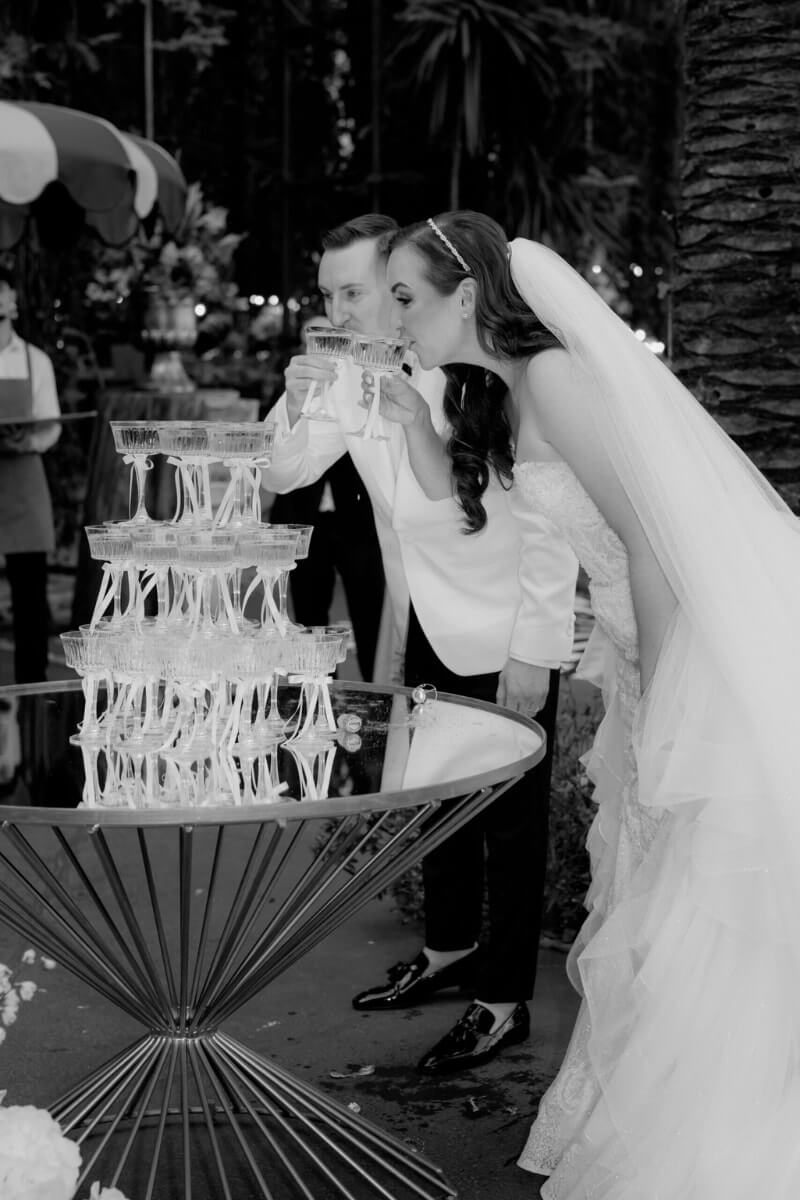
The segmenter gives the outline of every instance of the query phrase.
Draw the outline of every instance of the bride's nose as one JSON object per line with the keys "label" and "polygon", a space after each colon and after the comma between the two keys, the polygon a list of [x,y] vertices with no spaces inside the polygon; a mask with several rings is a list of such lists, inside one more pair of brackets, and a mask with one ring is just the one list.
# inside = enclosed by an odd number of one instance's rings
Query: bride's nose
{"label": "bride's nose", "polygon": [[402,310],[397,302],[393,300],[391,311],[391,321],[393,332],[398,336],[403,337],[406,333],[402,315]]}

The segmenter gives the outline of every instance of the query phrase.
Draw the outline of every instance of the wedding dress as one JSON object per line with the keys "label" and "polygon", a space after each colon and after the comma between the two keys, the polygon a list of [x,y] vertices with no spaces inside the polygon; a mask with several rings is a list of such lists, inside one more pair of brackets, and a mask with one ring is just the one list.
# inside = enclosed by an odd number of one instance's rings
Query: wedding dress
{"label": "wedding dress", "polygon": [[[525,502],[552,521],[571,546],[589,578],[589,590],[596,626],[617,651],[604,696],[606,713],[586,765],[598,808],[588,839],[593,884],[585,902],[592,913],[571,953],[567,968],[579,989],[574,963],[593,930],[626,889],[658,826],[658,817],[637,803],[636,772],[632,745],[634,717],[640,698],[637,633],[625,547],[600,513],[567,464],[561,461],[518,462],[515,469],[515,487]],[[532,1172],[551,1175],[599,1097],[588,1054],[589,1020],[585,1003],[580,1009],[568,1050],[557,1077],[543,1099],[520,1164]]]}
{"label": "wedding dress", "polygon": [[589,837],[593,872],[588,915],[569,964],[584,1001],[564,1066],[543,1102],[521,1165],[550,1175],[541,1194],[548,1200],[793,1200],[800,1197],[800,650],[800,524],[779,496],[696,400],[562,259],[544,246],[518,238],[510,244],[510,270],[520,294],[566,349],[577,384],[588,398],[586,439],[605,454],[678,601],[646,693],[639,697],[635,630],[624,549],[565,463],[520,463],[514,492],[558,523],[591,575],[599,638],[604,639],[603,687],[608,709],[588,761],[599,809]]}
{"label": "wedding dress", "polygon": [[[516,489],[523,501],[551,520],[571,546],[587,574],[596,629],[616,652],[605,686],[605,716],[585,765],[594,788],[598,810],[588,838],[592,883],[586,902],[591,914],[571,952],[567,969],[580,990],[575,971],[577,956],[617,898],[624,895],[657,830],[661,816],[639,805],[633,744],[633,728],[640,697],[637,630],[628,573],[627,551],[565,462],[557,461],[517,462],[514,472]],[[598,1100],[599,1092],[588,1055],[589,1017],[585,1002],[581,1007],[565,1058],[555,1080],[542,1101],[519,1165],[537,1174],[553,1174]]]}
{"label": "wedding dress", "polygon": [[[571,953],[568,969],[584,998],[562,1067],[543,1099],[519,1164],[529,1171],[550,1176],[541,1193],[544,1200],[747,1200],[800,1195],[800,1150],[790,1122],[799,1118],[795,1003],[786,966],[774,952],[774,917],[759,894],[763,861],[749,861],[753,823],[742,811],[736,828],[714,818],[712,801],[663,808],[639,801],[639,768],[652,781],[652,762],[679,748],[681,738],[675,705],[683,688],[702,685],[703,663],[686,661],[692,638],[680,610],[673,619],[654,679],[643,702],[640,697],[636,627],[625,548],[566,463],[559,461],[518,462],[514,472],[517,497],[550,519],[566,537],[588,575],[598,639],[605,641],[604,697],[607,711],[586,763],[598,807],[588,840],[592,871],[587,920]],[[704,761],[698,744],[697,760],[679,764],[682,780],[695,776],[696,794],[730,785],[735,797],[749,781],[713,780],[714,756]],[[726,855],[738,852],[742,895],[730,888]]]}

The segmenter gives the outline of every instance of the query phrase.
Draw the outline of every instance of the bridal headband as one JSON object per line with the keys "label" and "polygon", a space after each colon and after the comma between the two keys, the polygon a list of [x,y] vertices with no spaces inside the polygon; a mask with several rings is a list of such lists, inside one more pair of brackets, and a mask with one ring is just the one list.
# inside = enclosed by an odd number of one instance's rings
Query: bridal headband
{"label": "bridal headband", "polygon": [[433,218],[428,218],[427,223],[436,235],[448,249],[452,255],[467,274],[473,274],[472,270],[451,241],[437,224]]}

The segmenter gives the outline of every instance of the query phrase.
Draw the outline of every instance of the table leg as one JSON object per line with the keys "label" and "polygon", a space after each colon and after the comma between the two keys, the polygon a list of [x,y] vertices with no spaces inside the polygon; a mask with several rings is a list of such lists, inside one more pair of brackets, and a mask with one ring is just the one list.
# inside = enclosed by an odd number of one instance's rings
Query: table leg
{"label": "table leg", "polygon": [[247,1173],[247,1196],[269,1200],[436,1200],[455,1194],[440,1170],[403,1143],[227,1035],[220,1024],[510,784],[479,791],[440,808],[433,804],[404,810],[406,821],[381,847],[370,850],[388,812],[340,816],[326,823],[327,838],[314,856],[309,851],[308,820],[239,825],[114,827],[1,825],[0,917],[142,1024],[148,1032],[90,1074],[52,1105],[52,1114],[81,1147],[84,1160],[78,1195],[96,1178],[142,1200],[162,1200],[165,1173],[175,1181],[168,1195],[191,1200],[199,1176],[215,1180],[211,1195],[237,1200]]}

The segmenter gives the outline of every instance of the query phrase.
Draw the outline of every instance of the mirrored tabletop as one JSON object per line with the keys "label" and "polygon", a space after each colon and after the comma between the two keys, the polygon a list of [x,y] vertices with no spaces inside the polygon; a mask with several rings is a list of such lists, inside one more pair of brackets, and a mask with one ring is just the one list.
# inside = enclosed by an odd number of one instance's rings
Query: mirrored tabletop
{"label": "mirrored tabletop", "polygon": [[[445,695],[418,704],[409,690],[338,681],[330,687],[337,732],[297,739],[256,731],[247,743],[194,749],[179,756],[163,749],[157,742],[124,745],[125,771],[111,778],[110,748],[102,736],[85,740],[77,733],[84,705],[80,682],[0,688],[0,804],[5,818],[24,823],[93,824],[168,824],[299,819],[411,806],[452,798],[495,784],[530,769],[545,753],[541,728],[517,714],[481,702]],[[281,690],[281,711],[288,716],[297,703],[298,689],[288,685]]]}

